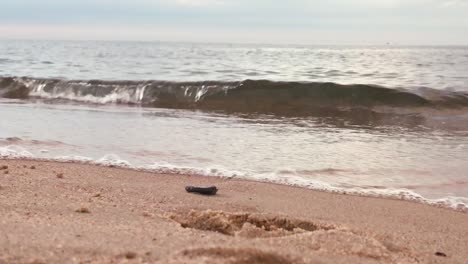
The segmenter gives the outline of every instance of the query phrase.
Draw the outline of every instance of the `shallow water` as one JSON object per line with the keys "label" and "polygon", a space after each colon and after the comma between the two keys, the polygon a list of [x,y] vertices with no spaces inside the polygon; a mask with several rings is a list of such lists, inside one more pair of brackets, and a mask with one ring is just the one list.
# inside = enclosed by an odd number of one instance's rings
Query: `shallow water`
{"label": "shallow water", "polygon": [[[153,43],[10,41],[0,41],[0,76],[30,76],[34,79],[14,77],[15,86],[6,78],[4,89],[27,87],[28,93],[24,97],[0,99],[0,155],[82,160],[94,160],[170,172],[226,176],[272,181],[326,190],[389,195],[400,197],[438,199],[453,207],[468,206],[468,105],[463,105],[468,87],[468,49],[463,47],[290,47]],[[405,105],[393,97],[390,104],[383,100],[402,90],[381,90],[388,94],[356,100],[356,93],[343,93],[338,97],[311,97],[314,103],[325,100],[327,108],[300,108],[295,104],[305,97],[296,91],[298,85],[289,83],[278,96],[267,102],[264,98],[271,89],[261,82],[251,82],[235,91],[261,90],[234,98],[244,102],[241,108],[229,109],[225,107],[234,100],[214,93],[215,98],[229,101],[215,101],[217,108],[202,108],[211,90],[203,83],[197,83],[194,91],[203,93],[186,107],[181,105],[189,94],[180,82],[195,81],[231,81],[237,84],[246,79],[266,79],[276,81],[301,81],[314,82],[303,89],[315,89],[324,81],[345,84],[376,84],[392,88],[401,87],[409,97],[429,103]],[[146,104],[149,88],[143,92],[120,80],[136,80],[136,87],[145,80],[170,81],[168,90],[181,86],[183,96],[171,102],[170,109],[153,103]],[[422,86],[430,87],[430,96],[420,94]],[[271,112],[287,104],[287,112]],[[125,102],[123,94],[140,100]],[[357,86],[339,86],[344,92]],[[371,86],[365,86],[363,91],[378,91]],[[454,98],[457,104],[440,103]],[[101,80],[118,80],[117,85]],[[71,83],[70,79],[80,79],[79,84]],[[151,99],[161,100],[161,92]],[[156,83],[151,91],[159,91]],[[253,106],[244,101],[253,99]],[[266,83],[272,87],[278,83]],[[93,94],[85,94],[90,88]],[[267,111],[265,105],[273,107]]]}
{"label": "shallow water", "polygon": [[192,111],[108,106],[93,107],[74,105],[50,105],[42,103],[4,103],[0,104],[2,114],[0,140],[4,154],[9,149],[17,152],[23,149],[36,157],[72,159],[108,159],[114,162],[126,161],[133,166],[211,175],[234,176],[273,181],[325,189],[381,190],[404,189],[412,190],[429,198],[441,198],[451,196],[468,197],[467,157],[468,149],[468,133],[452,134],[441,131],[387,127],[334,126],[315,118],[286,120],[269,116],[245,118]]}

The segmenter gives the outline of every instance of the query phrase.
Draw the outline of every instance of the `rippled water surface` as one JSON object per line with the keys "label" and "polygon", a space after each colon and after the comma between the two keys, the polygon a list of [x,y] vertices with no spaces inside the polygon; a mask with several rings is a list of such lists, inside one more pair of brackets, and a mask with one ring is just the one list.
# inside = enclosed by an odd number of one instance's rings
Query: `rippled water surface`
{"label": "rippled water surface", "polygon": [[312,46],[271,46],[249,45],[164,43],[120,42],[71,42],[43,41],[0,41],[0,74],[5,75],[43,77],[59,77],[73,79],[142,80],[201,81],[207,80],[236,81],[247,79],[263,79],[289,81],[327,81],[346,84],[362,83],[375,84],[392,87],[418,87],[425,86],[437,89],[454,89],[468,91],[468,47],[400,47],[386,46],[368,47]]}

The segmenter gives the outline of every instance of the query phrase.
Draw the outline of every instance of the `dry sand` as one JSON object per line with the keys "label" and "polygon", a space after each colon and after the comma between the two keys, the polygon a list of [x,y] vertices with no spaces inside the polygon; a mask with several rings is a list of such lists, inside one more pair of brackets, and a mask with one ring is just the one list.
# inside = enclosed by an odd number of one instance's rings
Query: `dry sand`
{"label": "dry sand", "polygon": [[[468,214],[411,202],[333,194],[280,185],[211,177],[168,175],[80,164],[17,160],[0,160],[0,263],[468,263]],[[188,185],[218,185],[218,195],[210,197],[186,193],[183,186]]]}

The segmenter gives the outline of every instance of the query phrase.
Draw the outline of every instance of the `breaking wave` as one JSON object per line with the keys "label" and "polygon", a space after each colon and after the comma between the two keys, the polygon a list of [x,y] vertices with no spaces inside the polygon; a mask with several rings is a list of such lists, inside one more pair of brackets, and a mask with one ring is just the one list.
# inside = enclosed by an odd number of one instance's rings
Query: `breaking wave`
{"label": "breaking wave", "polygon": [[152,107],[186,109],[194,109],[246,113],[258,113],[288,115],[306,115],[337,114],[344,111],[373,109],[379,107],[402,108],[430,108],[439,109],[468,107],[468,93],[424,88],[407,89],[399,88],[388,88],[380,86],[363,84],[345,85],[328,82],[276,82],[264,80],[248,80],[236,82],[205,81],[201,82],[136,81],[73,80],[32,78],[26,77],[0,77],[0,98],[31,99],[38,98],[52,100],[66,100],[102,104],[131,104]]}

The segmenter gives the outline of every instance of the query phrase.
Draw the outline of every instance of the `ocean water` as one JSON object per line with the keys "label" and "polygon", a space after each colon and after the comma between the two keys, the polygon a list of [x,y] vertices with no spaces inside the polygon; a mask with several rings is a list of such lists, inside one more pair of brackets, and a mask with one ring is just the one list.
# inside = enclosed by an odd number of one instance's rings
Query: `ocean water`
{"label": "ocean water", "polygon": [[422,200],[461,209],[468,207],[468,47],[395,47],[293,46],[119,42],[25,41],[1,40],[0,48],[0,157],[30,157],[63,160],[77,160],[150,169],[163,172],[202,174],[208,176],[234,177],[296,185],[314,189]]}

